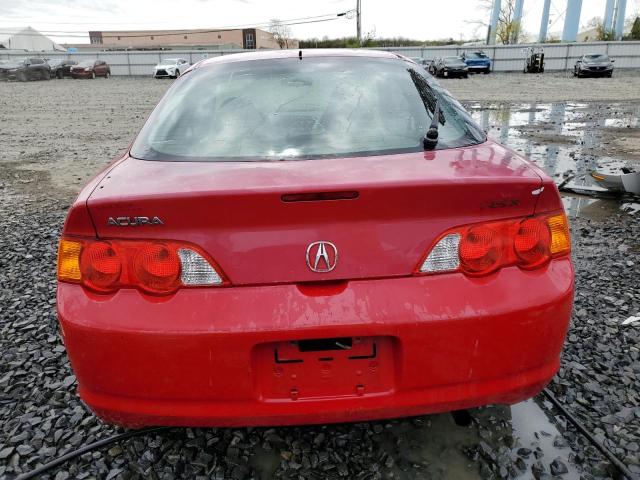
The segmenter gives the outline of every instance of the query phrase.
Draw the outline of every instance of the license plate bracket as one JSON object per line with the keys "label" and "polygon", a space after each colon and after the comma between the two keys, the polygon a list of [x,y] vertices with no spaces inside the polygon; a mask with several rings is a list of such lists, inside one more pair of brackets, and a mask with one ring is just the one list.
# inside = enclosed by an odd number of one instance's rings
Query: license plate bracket
{"label": "license plate bracket", "polygon": [[307,399],[324,399],[379,394],[392,391],[394,387],[394,366],[393,341],[391,337],[337,337],[333,338],[307,339],[272,343],[258,345],[254,350],[253,361],[258,396],[265,401],[293,401]]}

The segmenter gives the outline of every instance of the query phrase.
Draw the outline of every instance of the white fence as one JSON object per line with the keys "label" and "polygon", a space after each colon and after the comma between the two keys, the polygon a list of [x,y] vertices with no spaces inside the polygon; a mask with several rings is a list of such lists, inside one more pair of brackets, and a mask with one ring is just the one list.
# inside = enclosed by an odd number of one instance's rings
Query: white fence
{"label": "white fence", "polygon": [[[46,53],[3,53],[0,49],[0,60],[30,56],[42,57],[50,59],[73,59],[79,61],[93,59],[105,60],[110,65],[112,75],[152,75],[154,65],[167,58],[183,58],[193,63],[205,58],[244,52],[255,52],[255,50],[209,50],[133,51],[112,52]],[[616,61],[615,68],[640,68],[640,42],[590,42],[588,43],[542,44],[533,44],[533,46],[544,48],[545,58],[545,70],[565,70],[573,68],[576,59],[584,54],[601,53],[610,55]],[[459,55],[463,52],[481,49],[493,59],[493,71],[517,71],[522,69],[526,50],[532,45],[502,45],[498,46],[465,47],[461,46],[427,47],[390,47],[377,49],[396,52],[411,58],[422,58],[430,60],[436,57]]]}
{"label": "white fence", "polygon": [[545,70],[563,70],[572,69],[576,60],[582,55],[599,53],[608,55],[615,60],[615,68],[640,68],[640,42],[602,42],[543,44],[509,45],[473,47],[452,46],[442,47],[412,47],[384,48],[412,58],[424,58],[428,60],[437,57],[459,55],[463,52],[481,49],[493,60],[493,71],[518,71],[523,69],[525,55],[529,47],[542,47],[545,55]]}

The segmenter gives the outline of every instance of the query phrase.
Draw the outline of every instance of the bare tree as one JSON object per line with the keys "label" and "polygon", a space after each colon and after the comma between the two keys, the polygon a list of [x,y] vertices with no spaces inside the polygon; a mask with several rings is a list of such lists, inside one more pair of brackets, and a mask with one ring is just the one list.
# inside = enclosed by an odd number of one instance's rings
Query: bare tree
{"label": "bare tree", "polygon": [[279,19],[272,19],[269,26],[268,30],[274,37],[280,48],[283,49],[289,48],[289,44],[291,40],[291,31],[288,25],[282,23]]}
{"label": "bare tree", "polygon": [[[499,43],[506,44],[513,44],[518,43],[518,39],[524,34],[522,27],[521,22],[514,19],[515,8],[516,0],[502,0],[501,7],[496,28],[496,38]],[[479,0],[479,8],[485,13],[485,17],[490,14],[493,8],[493,0]],[[480,25],[489,26],[488,22],[484,21],[474,21],[475,24]]]}
{"label": "bare tree", "polygon": [[[606,31],[602,17],[594,17],[587,22],[587,28],[595,29],[595,33],[592,40],[599,41],[609,41],[614,39],[614,33],[612,30]],[[591,40],[590,38],[586,36],[585,41]]]}

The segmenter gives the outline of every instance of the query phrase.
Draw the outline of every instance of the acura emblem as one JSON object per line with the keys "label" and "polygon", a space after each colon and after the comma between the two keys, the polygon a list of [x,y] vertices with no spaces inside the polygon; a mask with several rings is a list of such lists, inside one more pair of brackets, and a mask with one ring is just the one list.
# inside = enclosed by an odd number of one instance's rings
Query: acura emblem
{"label": "acura emblem", "polygon": [[338,252],[336,247],[333,243],[325,241],[317,241],[312,243],[307,247],[306,254],[306,263],[310,270],[319,273],[324,273],[332,271],[336,266],[338,258]]}

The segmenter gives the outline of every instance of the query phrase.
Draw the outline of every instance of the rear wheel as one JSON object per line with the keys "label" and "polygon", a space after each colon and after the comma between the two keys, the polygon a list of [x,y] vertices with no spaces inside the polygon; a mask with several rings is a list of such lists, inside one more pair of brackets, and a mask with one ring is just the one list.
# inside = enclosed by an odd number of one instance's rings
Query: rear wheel
{"label": "rear wheel", "polygon": [[62,79],[63,77],[63,72],[60,70],[59,70],[56,72],[56,76],[58,79]]}

